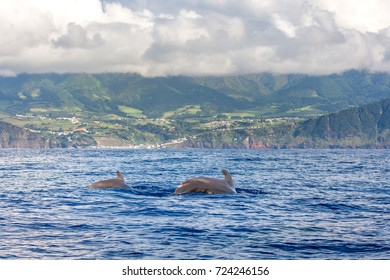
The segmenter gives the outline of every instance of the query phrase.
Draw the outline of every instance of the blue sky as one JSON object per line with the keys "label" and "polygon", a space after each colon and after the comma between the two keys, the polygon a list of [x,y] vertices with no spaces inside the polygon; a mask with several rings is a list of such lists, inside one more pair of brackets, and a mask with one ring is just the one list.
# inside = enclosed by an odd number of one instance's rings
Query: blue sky
{"label": "blue sky", "polygon": [[173,0],[169,1],[151,0],[64,0],[60,1],[44,0],[2,0],[0,7],[0,76],[12,76],[20,73],[71,72],[133,72],[148,76],[185,75],[232,75],[258,72],[320,74],[338,73],[351,69],[367,69],[373,71],[390,71],[390,0],[313,0],[309,1],[297,0]]}

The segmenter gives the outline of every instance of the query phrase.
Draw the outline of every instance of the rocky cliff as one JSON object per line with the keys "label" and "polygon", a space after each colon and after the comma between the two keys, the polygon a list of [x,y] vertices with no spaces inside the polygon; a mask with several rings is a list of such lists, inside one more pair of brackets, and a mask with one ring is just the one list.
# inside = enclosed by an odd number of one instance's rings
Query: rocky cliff
{"label": "rocky cliff", "polygon": [[294,132],[294,142],[304,148],[327,148],[331,147],[338,148],[390,148],[390,99],[386,99],[379,102],[375,102],[361,107],[355,107],[331,114],[308,120],[302,123]]}
{"label": "rocky cliff", "polygon": [[39,136],[29,131],[15,126],[4,122],[0,121],[0,148],[53,148],[57,146],[49,140]]}
{"label": "rocky cliff", "polygon": [[354,107],[330,114],[300,122],[293,122],[264,130],[254,129],[228,130],[221,132],[208,132],[188,140],[176,146],[182,148],[233,148],[256,149],[283,148],[390,148],[390,99],[386,99],[381,101],[358,107]]}

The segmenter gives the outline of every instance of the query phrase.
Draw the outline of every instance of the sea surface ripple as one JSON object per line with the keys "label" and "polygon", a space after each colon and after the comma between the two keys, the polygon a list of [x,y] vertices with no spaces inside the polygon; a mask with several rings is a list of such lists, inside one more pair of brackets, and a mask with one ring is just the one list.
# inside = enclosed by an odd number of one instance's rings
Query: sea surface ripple
{"label": "sea surface ripple", "polygon": [[[390,150],[150,150],[90,149],[39,150],[5,149],[0,151],[0,258],[5,259],[390,259]],[[221,168],[230,170],[237,188],[237,195],[213,195],[199,194],[173,195],[175,188],[189,177],[204,176],[222,178]],[[122,170],[130,189],[91,189],[87,187],[91,183],[116,176],[116,170]]]}

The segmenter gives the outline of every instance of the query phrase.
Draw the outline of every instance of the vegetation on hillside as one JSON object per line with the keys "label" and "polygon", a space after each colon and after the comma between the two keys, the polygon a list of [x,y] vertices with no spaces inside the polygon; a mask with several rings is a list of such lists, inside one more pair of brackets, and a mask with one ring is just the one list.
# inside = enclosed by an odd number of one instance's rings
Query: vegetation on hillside
{"label": "vegetation on hillside", "polygon": [[[317,77],[301,75],[282,75],[264,74],[224,77],[180,77],[147,78],[132,74],[61,74],[21,75],[17,77],[0,78],[0,119],[14,126],[1,125],[2,140],[8,147],[17,146],[18,138],[8,138],[12,134],[24,136],[19,139],[35,137],[44,139],[43,147],[76,147],[99,146],[232,148],[279,148],[302,147],[389,147],[390,121],[389,99],[358,107],[357,106],[390,96],[390,74],[351,71],[342,74]],[[22,134],[16,134],[16,127],[21,128]],[[30,142],[23,140],[24,145]]]}
{"label": "vegetation on hillside", "polygon": [[[133,74],[50,74],[20,75],[16,77],[0,77],[0,112],[7,114],[27,113],[36,111],[57,112],[86,112],[94,114],[109,113],[121,116],[145,116],[151,118],[185,118],[189,115],[208,117],[226,113],[241,113],[250,112],[249,116],[258,117],[310,117],[338,111],[349,106],[355,106],[390,97],[390,75],[383,73],[373,73],[357,71],[351,71],[338,75],[319,76],[293,75],[277,75],[266,73],[241,76],[215,77],[170,77],[148,78]],[[193,108],[187,111],[182,108]]]}

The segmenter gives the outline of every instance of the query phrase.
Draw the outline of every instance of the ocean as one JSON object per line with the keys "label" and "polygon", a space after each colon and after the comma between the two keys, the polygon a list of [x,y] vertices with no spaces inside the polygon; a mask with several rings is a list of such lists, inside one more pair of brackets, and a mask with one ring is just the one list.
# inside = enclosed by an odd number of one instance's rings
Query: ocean
{"label": "ocean", "polygon": [[[67,149],[41,150],[17,149],[2,149],[0,155],[0,259],[82,259],[121,260],[144,259],[180,260],[199,259],[230,259],[239,260],[272,259],[281,260],[300,259],[390,259],[390,150],[193,150]],[[198,194],[173,195],[175,188],[183,181],[191,177],[203,176],[221,178],[223,168],[231,172],[238,194],[222,195]],[[116,177],[116,170],[121,170],[130,189],[89,189],[88,185],[97,181]]]}

